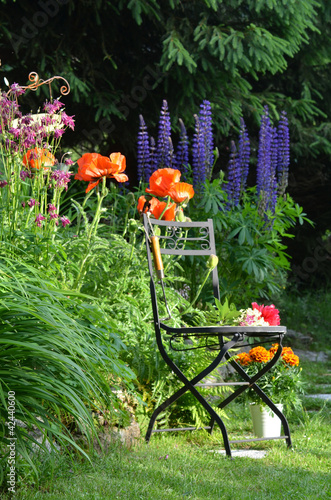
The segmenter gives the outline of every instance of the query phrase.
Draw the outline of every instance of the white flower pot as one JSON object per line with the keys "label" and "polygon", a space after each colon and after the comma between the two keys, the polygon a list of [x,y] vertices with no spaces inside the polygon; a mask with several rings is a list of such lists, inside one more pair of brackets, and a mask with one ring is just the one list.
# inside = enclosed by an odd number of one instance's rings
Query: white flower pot
{"label": "white flower pot", "polygon": [[[254,404],[250,404],[250,410],[253,422],[253,426],[254,434],[258,437],[279,437],[281,434],[281,421],[277,415],[273,413],[269,407],[252,403]],[[276,406],[281,412],[283,409],[283,404],[276,404]]]}

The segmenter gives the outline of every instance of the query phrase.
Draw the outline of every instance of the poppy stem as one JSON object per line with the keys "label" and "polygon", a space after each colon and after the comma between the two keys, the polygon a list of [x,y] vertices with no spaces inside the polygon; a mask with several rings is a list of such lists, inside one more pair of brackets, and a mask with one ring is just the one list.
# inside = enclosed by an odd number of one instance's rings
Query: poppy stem
{"label": "poppy stem", "polygon": [[189,312],[198,299],[204,286],[206,283],[210,274],[212,271],[212,269],[208,269],[204,280],[203,283],[201,283],[197,292],[194,298],[190,304],[181,314],[183,315]]}
{"label": "poppy stem", "polygon": [[169,206],[170,202],[170,196],[168,196],[167,199],[166,205],[159,218],[160,221],[167,210]]}

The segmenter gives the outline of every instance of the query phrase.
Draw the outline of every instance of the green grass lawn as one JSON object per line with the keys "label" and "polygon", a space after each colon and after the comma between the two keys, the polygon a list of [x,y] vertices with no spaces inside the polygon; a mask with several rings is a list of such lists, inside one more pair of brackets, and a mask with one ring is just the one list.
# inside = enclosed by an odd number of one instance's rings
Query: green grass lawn
{"label": "green grass lawn", "polygon": [[[262,442],[237,445],[238,448],[264,449],[268,454],[261,459],[235,457],[231,459],[214,452],[223,448],[222,435],[217,431],[211,436],[203,432],[154,435],[147,446],[142,437],[131,450],[116,444],[104,457],[95,452],[91,454],[91,462],[75,460],[71,461],[60,454],[51,467],[49,459],[40,463],[41,480],[38,486],[26,477],[14,498],[20,499],[77,500],[81,499],[166,500],[192,499],[196,500],[231,499],[327,499],[331,497],[331,403],[305,398],[303,411],[293,412],[289,419],[294,449],[288,450],[284,440]],[[242,405],[233,404],[231,411],[227,411],[230,438],[250,435],[252,426],[248,409]],[[303,363],[304,378],[309,381],[309,393],[314,392],[324,375],[330,372],[330,363]],[[2,495],[3,500],[9,496]]]}

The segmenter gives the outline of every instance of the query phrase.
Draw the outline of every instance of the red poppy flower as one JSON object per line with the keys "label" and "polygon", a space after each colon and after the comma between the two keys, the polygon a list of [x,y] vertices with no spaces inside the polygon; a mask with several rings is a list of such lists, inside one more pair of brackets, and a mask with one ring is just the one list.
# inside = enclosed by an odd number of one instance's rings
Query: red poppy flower
{"label": "red poppy flower", "polygon": [[154,172],[149,179],[150,187],[145,190],[148,193],[156,196],[163,197],[168,196],[170,188],[175,184],[179,182],[182,173],[178,170],[170,168],[165,168],[163,169],[159,169]]}
{"label": "red poppy flower", "polygon": [[256,302],[252,303],[252,308],[257,310],[261,312],[263,319],[271,326],[276,326],[280,325],[280,321],[279,312],[275,307],[274,305],[266,306],[263,305],[259,306]]}
{"label": "red poppy flower", "polygon": [[178,182],[171,187],[168,193],[168,194],[174,202],[179,203],[186,201],[188,202],[194,195],[194,191],[193,186],[187,183],[183,182]]}
{"label": "red poppy flower", "polygon": [[[148,202],[144,196],[139,196],[137,208],[140,213],[149,211],[156,219],[159,219],[167,204],[166,202],[161,201],[156,198],[151,198]],[[167,209],[162,216],[162,220],[173,221],[175,218],[176,203],[171,203],[173,204],[169,204]]]}
{"label": "red poppy flower", "polygon": [[48,170],[52,166],[53,166],[55,162],[55,158],[53,154],[49,150],[41,148],[36,148],[28,150],[26,154],[24,155],[23,160],[23,164],[27,167],[39,169],[43,167],[44,169]]}
{"label": "red poppy flower", "polygon": [[75,179],[81,180],[89,182],[86,192],[87,193],[97,185],[98,185],[103,177],[114,178],[119,182],[124,182],[128,180],[127,175],[122,173],[126,167],[126,163],[125,156],[121,155],[121,153],[112,153],[109,158],[96,153],[85,153],[77,162],[79,167],[78,172],[75,176]]}

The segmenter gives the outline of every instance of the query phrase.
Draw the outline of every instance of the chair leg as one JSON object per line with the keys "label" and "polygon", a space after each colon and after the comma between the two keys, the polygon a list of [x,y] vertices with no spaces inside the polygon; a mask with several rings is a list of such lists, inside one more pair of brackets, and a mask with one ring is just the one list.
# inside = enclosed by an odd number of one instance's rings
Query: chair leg
{"label": "chair leg", "polygon": [[158,339],[158,345],[162,356],[170,368],[176,373],[178,377],[185,385],[175,393],[158,407],[154,411],[149,423],[148,429],[145,438],[146,442],[149,442],[157,416],[185,393],[185,392],[190,391],[206,410],[209,414],[212,420],[217,422],[221,430],[227,456],[231,456],[231,451],[226,428],[222,420],[219,416],[207,402],[194,386],[196,384],[210,373],[214,369],[218,366],[224,356],[233,346],[237,344],[240,338],[240,334],[235,334],[233,338],[223,346],[219,353],[208,367],[190,381],[186,378],[179,368],[175,364],[168,355],[161,341],[160,336]]}
{"label": "chair leg", "polygon": [[[273,402],[261,389],[255,382],[258,380],[274,366],[280,357],[282,350],[281,343],[272,361],[265,366],[258,374],[253,377],[249,377],[243,368],[235,361],[231,359],[230,363],[235,370],[241,375],[243,379],[250,384],[249,387],[255,391],[266,404],[281,420],[286,438],[285,437],[288,448],[292,446],[289,426],[286,418],[283,413],[279,410]],[[247,385],[239,388],[235,391],[218,406],[220,409],[225,407],[247,389]],[[215,424],[213,418],[210,422],[211,433]],[[225,356],[228,360],[230,357],[228,353]]]}

